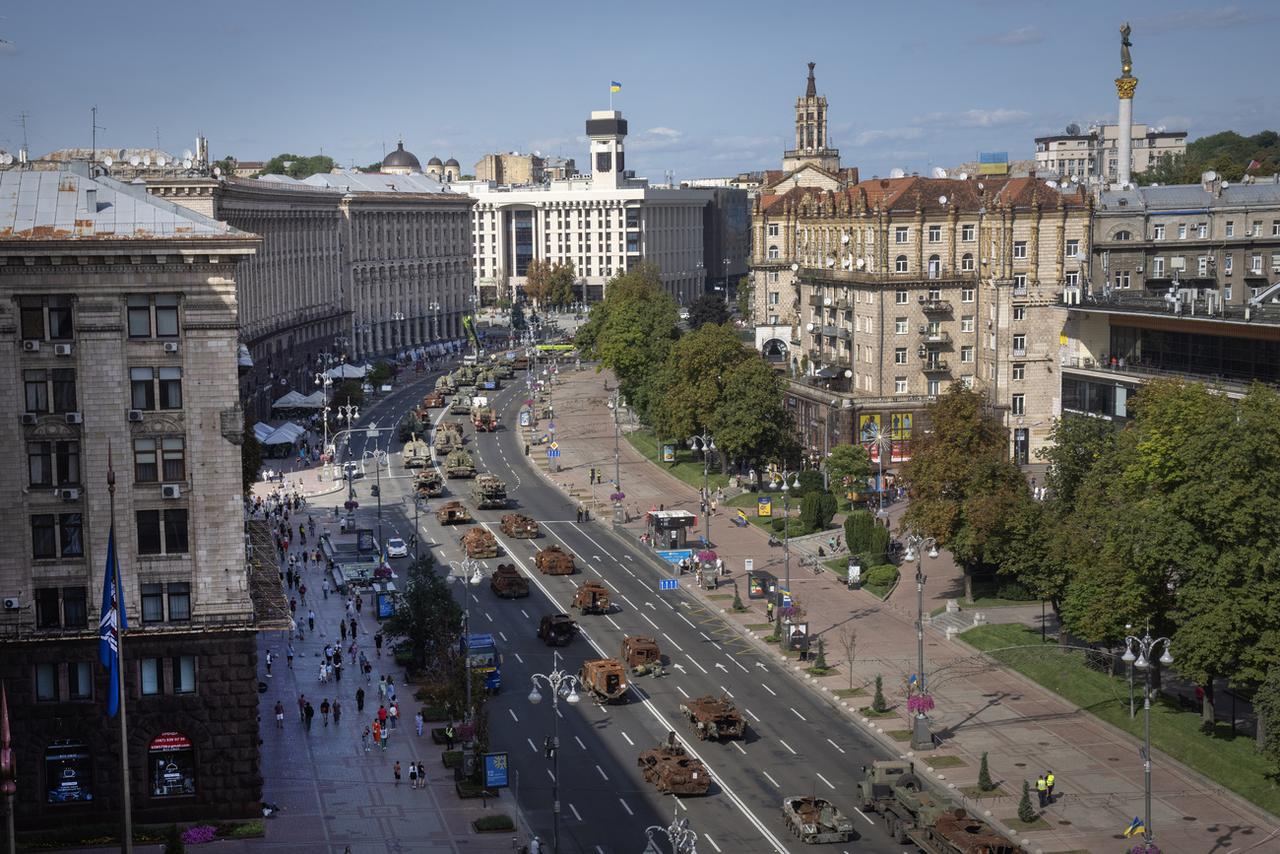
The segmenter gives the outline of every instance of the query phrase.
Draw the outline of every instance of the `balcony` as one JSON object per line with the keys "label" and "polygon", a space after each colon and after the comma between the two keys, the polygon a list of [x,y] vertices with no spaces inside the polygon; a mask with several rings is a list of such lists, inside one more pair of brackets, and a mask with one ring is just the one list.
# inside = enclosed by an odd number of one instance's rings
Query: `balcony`
{"label": "balcony", "polygon": [[1267,302],[1257,305],[1223,304],[1218,289],[1188,287],[1177,290],[1174,296],[1149,294],[1138,291],[1090,291],[1079,288],[1065,288],[1060,302],[1070,311],[1082,311],[1126,315],[1161,315],[1181,321],[1215,324],[1280,325],[1280,306]]}
{"label": "balcony", "polygon": [[1014,286],[1012,293],[1016,297],[1024,297],[1028,295],[1028,288],[1025,284],[1020,286]]}
{"label": "balcony", "polygon": [[920,307],[926,314],[943,313],[949,313],[953,310],[950,301],[939,299],[929,299],[924,295],[920,295],[918,300]]}
{"label": "balcony", "polygon": [[922,343],[933,344],[950,344],[951,340],[948,332],[944,330],[932,330],[926,325],[921,325],[918,330],[921,337]]}
{"label": "balcony", "polygon": [[1014,358],[1023,358],[1027,356],[1027,348],[1024,346],[1021,347],[1015,346],[1011,348],[1011,356]]}
{"label": "balcony", "polygon": [[926,361],[923,367],[923,371],[927,373],[932,373],[949,372],[949,366],[947,360],[943,359],[933,359]]}

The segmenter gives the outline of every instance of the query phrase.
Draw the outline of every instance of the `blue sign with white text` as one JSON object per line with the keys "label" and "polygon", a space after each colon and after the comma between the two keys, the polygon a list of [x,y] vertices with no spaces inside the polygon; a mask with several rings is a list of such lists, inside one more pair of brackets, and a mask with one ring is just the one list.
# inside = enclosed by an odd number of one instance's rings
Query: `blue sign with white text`
{"label": "blue sign with white text", "polygon": [[655,552],[658,557],[669,563],[674,565],[679,563],[683,559],[692,558],[693,554],[693,549],[683,549],[681,550],[658,550]]}
{"label": "blue sign with white text", "polygon": [[505,751],[500,753],[487,753],[483,755],[483,765],[485,784],[485,788],[494,788],[507,787],[509,783],[509,770],[508,755]]}
{"label": "blue sign with white text", "polygon": [[678,579],[659,579],[659,590],[673,590],[678,589],[679,585]]}

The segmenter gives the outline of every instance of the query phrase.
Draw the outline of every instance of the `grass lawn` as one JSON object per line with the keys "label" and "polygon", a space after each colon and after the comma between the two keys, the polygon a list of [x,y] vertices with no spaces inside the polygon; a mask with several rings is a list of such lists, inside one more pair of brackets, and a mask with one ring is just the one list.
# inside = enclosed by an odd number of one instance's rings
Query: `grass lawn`
{"label": "grass lawn", "polygon": [[[968,611],[981,609],[1022,606],[1036,604],[1039,600],[1024,600],[1008,599],[997,597],[977,597],[972,604],[958,600],[962,611]],[[936,616],[945,612],[946,606],[941,606],[930,611],[930,616]]]}
{"label": "grass lawn", "polygon": [[[703,464],[700,457],[688,448],[677,444],[676,449],[676,461],[674,465],[662,462],[662,445],[650,430],[642,429],[626,434],[627,441],[651,462],[688,484],[698,489],[703,486]],[[716,487],[729,486],[729,476],[712,471],[708,476],[707,482],[710,489],[714,491]]]}
{"label": "grass lawn", "polygon": [[824,668],[815,667],[808,667],[805,672],[816,677],[822,677],[834,675],[838,675],[840,672],[838,668],[831,666]]}
{"label": "grass lawn", "polygon": [[[1202,732],[1199,712],[1186,711],[1162,699],[1153,705],[1151,713],[1152,745],[1267,810],[1280,812],[1280,783],[1270,776],[1274,765],[1255,753],[1253,738],[1233,733],[1229,727],[1219,724],[1210,735]],[[1102,719],[1141,739],[1144,715],[1128,718],[1128,682],[1085,666],[1081,652],[1040,652],[1024,648],[992,653],[998,660]],[[970,629],[959,636],[979,650],[996,650],[1016,646],[1041,646],[1040,633],[1015,625],[991,625]]]}
{"label": "grass lawn", "polygon": [[932,768],[950,768],[967,766],[967,762],[961,758],[956,756],[951,756],[944,755],[940,756],[929,756],[923,760]]}
{"label": "grass lawn", "polygon": [[764,623],[755,623],[746,625],[747,630],[758,631],[773,630],[773,624],[768,622]]}
{"label": "grass lawn", "polygon": [[982,790],[980,786],[976,785],[960,786],[962,793],[969,797],[976,799],[1005,797],[1009,794],[999,786],[989,791]]}
{"label": "grass lawn", "polygon": [[869,718],[874,719],[895,716],[895,713],[891,707],[882,712],[877,712],[869,706],[859,709],[860,713]]}
{"label": "grass lawn", "polygon": [[[764,530],[772,532],[771,523],[774,519],[781,519],[783,515],[783,506],[780,494],[773,496],[772,510],[773,516],[769,517],[759,517],[756,511],[758,497],[769,494],[760,492],[755,493],[746,492],[728,499],[725,503],[728,508],[739,508],[744,510],[750,523]],[[796,518],[799,511],[798,502],[792,502],[790,517]],[[725,515],[730,518],[734,516],[733,510],[726,510]]]}
{"label": "grass lawn", "polygon": [[833,694],[842,699],[847,699],[853,697],[866,695],[866,691],[862,688],[842,688],[833,690]]}
{"label": "grass lawn", "polygon": [[1043,830],[1051,829],[1051,826],[1045,819],[1038,817],[1032,822],[1023,822],[1016,816],[1008,818],[1003,818],[1002,821],[1011,828],[1021,832]]}
{"label": "grass lawn", "polygon": [[912,730],[886,730],[885,734],[896,741],[903,742],[910,741],[912,734]]}

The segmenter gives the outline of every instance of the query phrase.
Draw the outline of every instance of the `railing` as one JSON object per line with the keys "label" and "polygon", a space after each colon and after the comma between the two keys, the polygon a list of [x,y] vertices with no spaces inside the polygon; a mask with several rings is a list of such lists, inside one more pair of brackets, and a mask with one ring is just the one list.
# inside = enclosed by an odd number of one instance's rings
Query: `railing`
{"label": "railing", "polygon": [[1013,357],[1025,357],[1027,354],[1027,347],[1013,347],[1011,351]]}
{"label": "railing", "polygon": [[923,343],[935,343],[946,344],[951,342],[949,333],[944,330],[932,330],[927,326],[921,326],[919,330]]}
{"label": "railing", "polygon": [[940,299],[928,299],[922,294],[919,299],[919,303],[922,310],[926,313],[948,313],[952,311],[952,306],[949,301]]}
{"label": "railing", "polygon": [[[1217,374],[1167,369],[1134,362],[1127,359],[1118,361],[1114,367],[1105,362],[1105,357],[1098,360],[1086,357],[1063,357],[1060,361],[1060,366],[1066,369],[1084,370],[1102,374],[1129,376],[1135,381],[1139,382],[1146,378],[1164,377],[1191,380],[1222,388],[1228,392],[1243,394],[1247,392],[1253,381],[1239,378],[1230,378]],[[1275,387],[1280,387],[1280,383],[1263,383]]]}
{"label": "railing", "polygon": [[944,372],[949,371],[949,366],[947,360],[930,360],[925,363],[923,370],[926,372]]}

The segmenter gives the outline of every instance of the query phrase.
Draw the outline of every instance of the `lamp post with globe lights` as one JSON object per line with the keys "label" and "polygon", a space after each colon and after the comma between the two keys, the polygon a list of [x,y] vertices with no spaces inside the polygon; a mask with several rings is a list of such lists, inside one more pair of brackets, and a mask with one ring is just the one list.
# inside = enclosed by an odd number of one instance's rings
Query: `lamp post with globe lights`
{"label": "lamp post with globe lights", "polygon": [[788,597],[791,598],[790,577],[789,542],[789,495],[792,490],[798,490],[801,486],[797,472],[791,472],[783,470],[771,479],[771,485],[782,490],[784,503],[783,533],[785,591]]}
{"label": "lamp post with globe lights", "polygon": [[706,542],[706,548],[712,548],[710,525],[711,523],[710,496],[708,484],[709,464],[709,453],[716,448],[713,437],[709,433],[705,432],[688,439],[688,444],[691,449],[702,451],[704,465],[702,494],[703,511],[705,518],[704,530]]}
{"label": "lamp post with globe lights", "polygon": [[1171,654],[1171,640],[1167,637],[1152,638],[1148,627],[1143,636],[1127,636],[1124,641],[1125,651],[1120,660],[1142,672],[1144,679],[1144,746],[1142,754],[1144,769],[1144,803],[1143,848],[1133,850],[1154,853],[1159,852],[1153,845],[1153,834],[1151,828],[1151,737],[1150,726],[1152,658],[1159,647],[1163,646],[1163,651],[1158,660],[1159,664],[1164,667],[1172,666],[1174,660]]}
{"label": "lamp post with globe lights", "polygon": [[466,690],[466,706],[464,722],[470,722],[472,707],[472,685],[470,643],[469,639],[470,631],[469,608],[472,594],[468,588],[480,585],[483,580],[479,562],[469,558],[459,561],[451,561],[450,566],[453,571],[450,575],[452,581],[463,586],[462,592],[464,603],[464,619],[462,645],[464,653],[465,684]]}
{"label": "lamp post with globe lights", "polygon": [[562,695],[569,704],[577,704],[581,698],[578,693],[581,683],[578,677],[560,669],[558,665],[560,658],[558,650],[553,650],[553,671],[548,674],[534,673],[531,678],[533,688],[528,696],[529,703],[536,705],[542,701],[542,695],[539,689],[539,681],[544,682],[551,692],[553,701],[553,735],[545,748],[553,762],[553,839],[552,848],[553,854],[559,854],[559,826],[560,804],[558,795],[559,789],[558,737],[559,701]]}
{"label": "lamp post with globe lights", "polygon": [[918,606],[916,626],[918,649],[918,668],[915,679],[916,693],[908,702],[909,710],[915,713],[912,723],[911,747],[916,750],[932,749],[933,741],[926,714],[932,707],[932,700],[927,691],[925,676],[923,627],[923,589],[926,578],[922,571],[922,555],[927,550],[929,557],[935,558],[939,555],[935,538],[909,532],[904,537],[905,548],[904,561],[916,563],[917,602]]}

